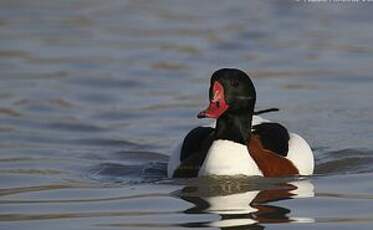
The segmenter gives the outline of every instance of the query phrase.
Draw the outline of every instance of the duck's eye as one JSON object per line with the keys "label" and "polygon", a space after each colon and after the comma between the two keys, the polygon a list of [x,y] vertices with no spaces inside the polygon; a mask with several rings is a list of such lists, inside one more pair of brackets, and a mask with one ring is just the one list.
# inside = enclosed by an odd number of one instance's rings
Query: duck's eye
{"label": "duck's eye", "polygon": [[235,87],[235,88],[239,86],[239,82],[236,80],[231,80],[231,86]]}

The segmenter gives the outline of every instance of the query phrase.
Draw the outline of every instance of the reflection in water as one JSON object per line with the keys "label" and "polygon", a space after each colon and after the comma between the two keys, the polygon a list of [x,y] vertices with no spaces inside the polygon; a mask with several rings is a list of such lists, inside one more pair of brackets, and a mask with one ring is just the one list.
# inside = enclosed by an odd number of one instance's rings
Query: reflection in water
{"label": "reflection in water", "polygon": [[196,206],[185,211],[186,214],[217,214],[220,216],[219,220],[209,223],[199,223],[198,226],[204,226],[219,227],[222,229],[237,229],[237,227],[256,229],[262,229],[265,227],[260,224],[273,223],[308,222],[314,222],[312,218],[291,217],[291,211],[287,208],[270,204],[272,202],[290,199],[305,198],[314,196],[314,188],[311,182],[307,179],[288,181],[281,179],[270,179],[264,178],[257,179],[239,178],[232,180],[228,178],[204,178],[202,182],[194,183],[183,188],[177,195],[184,200],[192,203]]}

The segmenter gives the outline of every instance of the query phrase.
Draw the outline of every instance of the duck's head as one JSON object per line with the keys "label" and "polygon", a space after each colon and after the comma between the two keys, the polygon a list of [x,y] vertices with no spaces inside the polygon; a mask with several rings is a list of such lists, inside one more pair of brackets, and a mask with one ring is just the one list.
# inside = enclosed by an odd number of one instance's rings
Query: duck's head
{"label": "duck's head", "polygon": [[209,99],[210,103],[207,109],[200,112],[197,117],[200,118],[213,118],[217,119],[224,114],[228,113],[233,114],[253,114],[256,98],[256,93],[255,88],[249,76],[244,72],[240,70],[231,68],[225,68],[215,71],[211,78],[209,93]]}

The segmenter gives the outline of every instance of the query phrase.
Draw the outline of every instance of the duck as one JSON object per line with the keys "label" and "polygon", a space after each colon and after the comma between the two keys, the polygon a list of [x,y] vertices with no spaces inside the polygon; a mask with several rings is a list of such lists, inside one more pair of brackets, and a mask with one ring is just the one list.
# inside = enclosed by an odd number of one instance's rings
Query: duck
{"label": "duck", "polygon": [[262,118],[259,114],[273,111],[277,109],[254,112],[256,100],[256,91],[250,76],[243,71],[235,68],[223,68],[214,72],[211,77],[209,91],[209,106],[198,114],[197,117],[215,119],[214,123],[209,126],[199,126],[191,130],[177,146],[169,158],[167,169],[167,175],[171,178],[180,177],[184,178],[206,176],[233,176],[237,175],[271,177],[294,176],[303,176],[312,175],[314,168],[314,157],[310,145],[300,135],[290,132],[281,124]]}

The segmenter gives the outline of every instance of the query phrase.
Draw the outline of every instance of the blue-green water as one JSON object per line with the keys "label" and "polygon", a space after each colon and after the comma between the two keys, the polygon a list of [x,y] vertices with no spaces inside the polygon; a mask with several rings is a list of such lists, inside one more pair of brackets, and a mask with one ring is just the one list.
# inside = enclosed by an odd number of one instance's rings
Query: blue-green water
{"label": "blue-green water", "polygon": [[[373,225],[373,187],[371,180],[373,173],[373,116],[372,17],[373,3],[301,3],[294,1],[102,1],[95,0],[53,1],[2,0],[0,4],[0,229],[183,229],[187,228],[226,229],[371,229]],[[258,91],[257,108],[280,107],[282,112],[269,114],[265,117],[280,122],[306,138],[313,147],[316,157],[316,175],[309,178],[262,179],[258,178],[208,178],[184,180],[170,180],[165,177],[165,165],[173,146],[190,129],[207,121],[196,120],[196,113],[206,106],[209,77],[218,68],[233,66],[243,69],[251,75]]]}

